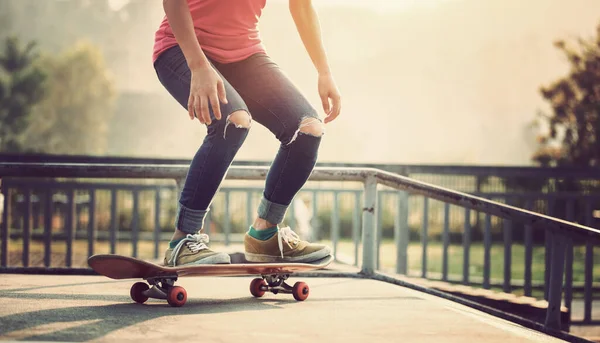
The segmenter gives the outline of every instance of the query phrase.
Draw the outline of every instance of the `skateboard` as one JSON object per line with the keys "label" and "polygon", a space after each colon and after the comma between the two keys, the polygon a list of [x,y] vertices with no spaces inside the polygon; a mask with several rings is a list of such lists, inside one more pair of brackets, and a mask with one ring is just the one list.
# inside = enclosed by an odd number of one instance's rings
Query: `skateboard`
{"label": "skateboard", "polygon": [[297,282],[292,286],[285,282],[295,272],[309,271],[324,268],[330,264],[333,259],[332,255],[310,263],[257,263],[247,262],[239,263],[184,266],[168,267],[131,257],[112,254],[91,255],[88,259],[88,263],[91,268],[98,273],[113,279],[133,279],[140,278],[146,281],[133,284],[130,290],[130,295],[133,301],[142,304],[150,298],[161,299],[166,299],[169,305],[176,307],[183,306],[187,299],[187,292],[183,287],[174,285],[179,277],[206,276],[235,276],[258,275],[262,277],[253,279],[250,285],[250,293],[255,297],[262,297],[268,290],[274,294],[281,293],[292,294],[297,301],[305,301],[309,294],[309,286],[303,282]]}

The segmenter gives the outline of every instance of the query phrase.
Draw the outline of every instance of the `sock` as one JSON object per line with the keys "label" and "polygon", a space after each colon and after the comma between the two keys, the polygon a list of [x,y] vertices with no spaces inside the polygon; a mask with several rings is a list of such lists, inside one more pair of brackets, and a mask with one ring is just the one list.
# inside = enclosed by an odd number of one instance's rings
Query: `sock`
{"label": "sock", "polygon": [[174,249],[181,240],[183,240],[183,238],[181,238],[179,239],[174,241],[170,241],[169,243],[169,247],[170,249]]}
{"label": "sock", "polygon": [[278,227],[276,226],[262,230],[257,230],[251,226],[250,225],[250,229],[248,233],[250,236],[256,239],[264,241],[269,239],[275,235],[278,231]]}

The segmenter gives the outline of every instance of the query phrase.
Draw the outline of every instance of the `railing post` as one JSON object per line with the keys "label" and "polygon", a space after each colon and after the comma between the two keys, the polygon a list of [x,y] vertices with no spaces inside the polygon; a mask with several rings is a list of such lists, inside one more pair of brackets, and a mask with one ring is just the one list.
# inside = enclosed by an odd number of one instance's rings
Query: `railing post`
{"label": "railing post", "polygon": [[490,289],[491,259],[491,247],[492,243],[491,230],[491,216],[488,214],[485,215],[484,234],[484,256],[483,279],[483,289]]}
{"label": "railing post", "polygon": [[423,217],[421,239],[422,251],[421,278],[427,278],[427,257],[428,235],[429,213],[429,199],[426,197],[424,197],[423,208]]}
{"label": "railing post", "polygon": [[408,193],[400,190],[397,195],[397,211],[395,223],[395,234],[394,234],[396,246],[396,273],[400,274],[407,275],[408,271],[408,261],[407,252],[410,238],[408,224]]}
{"label": "railing post", "polygon": [[32,190],[26,187],[25,192],[23,221],[22,240],[23,244],[22,251],[22,263],[23,267],[29,267],[29,256],[30,240],[32,228]]}
{"label": "railing post", "polygon": [[[574,254],[573,237],[569,236],[567,239],[567,244],[565,262],[565,270],[564,301],[565,307],[567,307],[569,311],[569,317],[572,313],[572,301],[573,295],[572,296],[573,277],[573,264]],[[570,222],[574,222],[575,212],[575,199],[568,199],[566,207],[566,219]]]}
{"label": "railing post", "polygon": [[52,189],[48,189],[45,193],[44,219],[44,266],[48,268],[51,264],[51,246],[52,234],[53,212],[53,196]]}
{"label": "railing post", "polygon": [[[544,299],[548,300],[548,296],[550,282],[551,266],[551,260],[552,240],[550,231],[545,231],[545,238],[544,236],[545,244],[545,248],[544,265],[545,263],[544,272]],[[554,199],[550,197],[547,200],[547,215],[553,216]]]}
{"label": "railing post", "polygon": [[[375,209],[376,221],[376,234],[375,249],[376,265],[376,269],[380,269],[380,249],[382,241],[383,235],[383,230],[382,226],[383,216],[382,210],[378,205]],[[383,192],[377,192],[377,197],[376,204],[383,204]]]}
{"label": "railing post", "polygon": [[132,193],[132,200],[133,204],[132,215],[131,228],[130,232],[131,236],[132,252],[132,257],[138,257],[138,249],[139,229],[140,231],[139,224],[139,189],[134,189]]}
{"label": "railing post", "polygon": [[96,237],[96,216],[95,212],[96,202],[96,192],[94,188],[91,188],[89,191],[88,224],[87,232],[88,246],[88,257],[94,255],[94,245]]}
{"label": "railing post", "polygon": [[154,250],[153,254],[155,259],[159,259],[159,248],[160,244],[161,226],[160,222],[161,202],[161,187],[157,187],[155,191],[155,200],[154,221],[155,225],[154,226]]}
{"label": "railing post", "polygon": [[67,217],[65,230],[66,238],[66,252],[65,263],[66,267],[72,267],[73,244],[74,238],[77,219],[76,213],[76,209],[75,190],[70,188],[67,192]]}
{"label": "railing post", "polygon": [[448,203],[444,203],[444,216],[443,233],[442,238],[443,242],[442,261],[442,281],[448,281],[448,258],[449,240],[450,242],[449,236],[450,204]]}
{"label": "railing post", "polygon": [[[586,243],[585,256],[585,263],[584,272],[585,276],[584,295],[584,323],[591,323],[592,319],[592,315],[593,277],[594,252],[593,251],[594,247],[592,242],[589,239]],[[586,223],[585,221],[586,226],[591,227],[592,223],[593,207],[589,199],[586,203]]]}
{"label": "railing post", "polygon": [[318,213],[318,195],[317,191],[313,191],[312,194],[312,202],[311,206],[312,210],[311,227],[312,228],[311,239],[314,240],[318,240],[320,239],[320,235]]}
{"label": "railing post", "polygon": [[360,192],[356,191],[358,192],[354,192],[354,203],[355,209],[353,214],[352,227],[352,234],[354,246],[354,265],[358,267],[359,259],[359,254],[360,234],[361,207]]}
{"label": "railing post", "polygon": [[247,223],[246,228],[249,228],[253,223],[253,216],[254,210],[252,204],[252,192],[247,190],[246,195],[246,206],[247,214],[246,212]]}
{"label": "railing post", "polygon": [[464,217],[464,221],[463,244],[463,284],[468,284],[469,282],[470,252],[471,238],[470,209],[465,207]]}
{"label": "railing post", "polygon": [[295,212],[295,202],[298,201],[302,201],[298,199],[293,199],[291,205],[290,203],[290,207],[286,213],[287,218],[285,219],[289,226],[293,228],[297,228],[298,226],[296,221]]}
{"label": "railing post", "polygon": [[230,192],[228,191],[224,191],[224,210],[223,227],[225,244],[227,247],[230,243],[231,224],[230,217]]}
{"label": "railing post", "polygon": [[7,180],[3,180],[1,185],[2,189],[2,193],[4,197],[3,202],[3,208],[2,221],[0,231],[1,236],[0,241],[1,246],[0,259],[0,266],[5,267],[7,266],[8,254],[8,242],[10,226],[11,217],[10,212],[11,194]]}
{"label": "railing post", "polygon": [[551,244],[550,259],[550,277],[548,291],[548,307],[545,322],[545,326],[552,329],[559,330],[561,329],[561,301],[563,286],[563,276],[565,261],[565,256],[567,243],[565,237],[556,232],[546,231]]}
{"label": "railing post", "polygon": [[340,228],[339,213],[339,192],[334,191],[333,204],[332,209],[331,226],[331,230],[330,234],[333,248],[333,254],[334,258],[337,258],[337,252],[338,242],[340,234],[339,232]]}
{"label": "railing post", "polygon": [[117,223],[117,200],[118,202],[117,193],[117,189],[112,188],[111,191],[110,223],[109,236],[110,254],[115,254],[116,252],[117,230],[118,230]]}
{"label": "railing post", "polygon": [[503,229],[504,251],[504,269],[503,292],[510,293],[512,289],[511,285],[512,261],[512,221],[504,218],[503,223]]}
{"label": "railing post", "polygon": [[371,174],[366,177],[364,184],[364,200],[362,212],[363,214],[363,229],[362,233],[363,249],[362,264],[361,273],[367,275],[372,275],[374,272],[377,259],[375,255],[376,249],[375,245],[376,237],[377,217],[376,219],[377,197],[377,182],[375,177]]}
{"label": "railing post", "polygon": [[[524,242],[525,247],[524,266],[524,296],[531,296],[532,292],[532,273],[533,251],[533,229],[531,225],[525,225]],[[531,200],[527,200],[526,206],[525,210],[532,210],[533,206]]]}

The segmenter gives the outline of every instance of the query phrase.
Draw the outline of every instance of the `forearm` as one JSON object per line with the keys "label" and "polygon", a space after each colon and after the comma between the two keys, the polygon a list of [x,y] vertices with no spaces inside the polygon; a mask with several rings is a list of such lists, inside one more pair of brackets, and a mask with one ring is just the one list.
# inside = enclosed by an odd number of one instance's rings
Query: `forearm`
{"label": "forearm", "polygon": [[312,5],[310,0],[290,0],[289,2],[290,12],[297,28],[298,32],[305,47],[315,67],[320,75],[330,74],[330,68],[322,41],[320,24],[317,13]]}
{"label": "forearm", "polygon": [[208,66],[209,63],[201,48],[195,33],[191,14],[186,0],[163,0],[163,7],[171,28],[172,28],[174,35],[186,58],[188,65],[191,69]]}

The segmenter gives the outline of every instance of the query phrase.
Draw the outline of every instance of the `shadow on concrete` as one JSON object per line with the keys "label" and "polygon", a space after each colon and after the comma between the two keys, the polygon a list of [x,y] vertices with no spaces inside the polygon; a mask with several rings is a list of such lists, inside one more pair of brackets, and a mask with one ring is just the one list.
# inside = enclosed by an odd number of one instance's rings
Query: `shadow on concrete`
{"label": "shadow on concrete", "polygon": [[85,286],[89,285],[108,284],[113,284],[119,282],[126,282],[130,283],[130,280],[113,280],[109,281],[89,282],[83,282],[64,284],[49,285],[21,288],[17,288],[1,290],[0,294],[6,293],[19,292],[24,292],[34,290],[54,288],[68,287],[73,286]]}
{"label": "shadow on concrete", "polygon": [[[117,330],[162,317],[204,314],[229,313],[247,311],[283,309],[282,305],[288,305],[297,303],[292,297],[268,295],[263,298],[258,299],[247,296],[241,298],[213,299],[189,298],[185,306],[180,308],[172,308],[163,300],[150,300],[144,305],[133,303],[129,296],[109,294],[84,294],[34,293],[30,291],[46,289],[108,283],[114,283],[115,281],[90,283],[86,282],[12,289],[0,291],[0,298],[3,302],[9,299],[30,299],[42,301],[81,300],[83,305],[87,301],[108,301],[122,303],[93,306],[75,306],[63,308],[47,309],[14,314],[0,317],[0,338],[34,341],[87,341],[99,338]],[[356,296],[348,296],[332,298],[309,298],[309,302],[324,302],[347,301],[358,302],[385,301],[393,299],[424,300],[418,297],[404,296],[366,296],[357,293]],[[54,324],[60,327],[50,332],[35,332],[37,327]],[[348,281],[335,280],[330,283],[318,285],[318,288],[337,285]]]}
{"label": "shadow on concrete", "polygon": [[[102,337],[114,331],[146,321],[162,317],[175,315],[180,316],[195,314],[210,314],[226,312],[253,311],[267,309],[277,309],[277,305],[267,303],[248,297],[235,299],[215,300],[190,299],[183,308],[174,308],[161,301],[151,301],[144,305],[133,303],[128,297],[114,296],[102,296],[51,294],[8,294],[1,292],[0,298],[30,298],[37,299],[104,300],[123,301],[128,303],[93,306],[81,306],[33,311],[5,316],[0,318],[1,325],[0,336],[21,340],[38,341],[87,341]],[[92,322],[70,327],[45,334],[35,335],[22,334],[17,337],[10,337],[10,332],[25,331],[43,325],[58,323],[64,325],[68,323],[90,321]]]}

